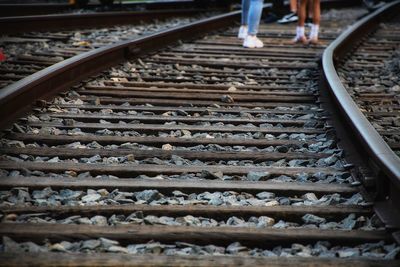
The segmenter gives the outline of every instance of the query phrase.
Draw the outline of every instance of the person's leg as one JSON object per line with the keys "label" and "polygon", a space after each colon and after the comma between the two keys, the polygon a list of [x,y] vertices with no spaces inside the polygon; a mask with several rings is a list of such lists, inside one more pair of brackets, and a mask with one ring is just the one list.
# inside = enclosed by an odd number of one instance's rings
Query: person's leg
{"label": "person's leg", "polygon": [[260,22],[263,6],[263,0],[251,0],[248,18],[248,23],[249,27],[248,34],[253,36],[257,35],[258,30]]}
{"label": "person's leg", "polygon": [[321,14],[320,5],[320,0],[313,0],[313,24],[315,24],[319,25],[320,23],[320,12]]}
{"label": "person's leg", "polygon": [[315,44],[318,43],[318,36],[320,20],[320,0],[313,0],[313,22],[310,33],[310,38],[309,36],[310,42]]}
{"label": "person's leg", "polygon": [[290,8],[291,12],[296,13],[297,13],[297,0],[290,0]]}
{"label": "person's leg", "polygon": [[239,29],[238,38],[243,39],[247,36],[248,30],[248,21],[250,4],[250,0],[242,0],[242,11],[241,22],[241,26]]}
{"label": "person's leg", "polygon": [[313,0],[308,0],[307,5],[307,10],[305,24],[306,27],[311,27],[312,22],[313,10]]}
{"label": "person's leg", "polygon": [[309,0],[300,0],[300,3],[298,9],[298,17],[299,15],[298,25],[296,29],[296,36],[294,40],[294,42],[298,42],[305,43],[307,42],[307,40],[305,36],[305,32],[304,28],[306,16],[306,12],[307,2]]}
{"label": "person's leg", "polygon": [[307,18],[311,18],[313,17],[314,9],[313,11],[314,7],[314,1],[312,0],[308,0],[307,14]]}
{"label": "person's leg", "polygon": [[307,1],[309,0],[300,0],[299,8],[298,9],[298,13],[299,17],[298,26],[303,27],[304,27],[306,16],[306,11]]}
{"label": "person's leg", "polygon": [[249,13],[250,3],[251,0],[242,0],[242,10],[241,25],[246,25],[247,27],[248,23],[248,17]]}
{"label": "person's leg", "polygon": [[244,41],[243,46],[251,48],[262,47],[263,47],[263,43],[255,36],[257,35],[263,8],[263,0],[251,0],[248,18],[248,35]]}

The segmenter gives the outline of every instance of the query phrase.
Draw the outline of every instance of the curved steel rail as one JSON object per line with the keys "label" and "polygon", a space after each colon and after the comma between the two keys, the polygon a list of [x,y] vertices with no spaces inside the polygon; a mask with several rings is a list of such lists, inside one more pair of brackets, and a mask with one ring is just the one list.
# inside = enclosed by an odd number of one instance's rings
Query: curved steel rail
{"label": "curved steel rail", "polygon": [[386,188],[377,198],[384,201],[375,205],[377,213],[389,228],[400,228],[400,214],[392,208],[399,210],[400,202],[398,201],[400,189],[400,159],[391,149],[360,110],[341,82],[335,68],[335,62],[344,58],[345,54],[349,52],[362,37],[376,29],[383,18],[400,11],[400,1],[398,0],[384,6],[368,16],[359,21],[343,33],[333,42],[329,46],[324,52],[322,61],[324,74],[326,80],[331,90],[332,95],[343,116],[350,127],[354,130],[355,134],[359,139],[363,152],[376,164],[380,171],[377,182],[378,186]]}

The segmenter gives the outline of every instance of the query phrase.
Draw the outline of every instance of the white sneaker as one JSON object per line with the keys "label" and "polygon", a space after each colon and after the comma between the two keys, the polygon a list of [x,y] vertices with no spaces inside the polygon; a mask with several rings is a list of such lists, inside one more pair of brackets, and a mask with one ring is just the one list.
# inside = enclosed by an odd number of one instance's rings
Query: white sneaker
{"label": "white sneaker", "polygon": [[239,29],[238,38],[243,39],[245,39],[247,37],[248,33],[248,27],[246,26],[241,26]]}
{"label": "white sneaker", "polygon": [[298,21],[298,17],[296,13],[293,12],[289,14],[284,16],[283,18],[277,21],[277,22],[281,24],[285,24]]}
{"label": "white sneaker", "polygon": [[248,35],[244,40],[243,45],[244,47],[249,48],[262,48],[264,46],[263,42],[256,37],[257,36],[252,36]]}

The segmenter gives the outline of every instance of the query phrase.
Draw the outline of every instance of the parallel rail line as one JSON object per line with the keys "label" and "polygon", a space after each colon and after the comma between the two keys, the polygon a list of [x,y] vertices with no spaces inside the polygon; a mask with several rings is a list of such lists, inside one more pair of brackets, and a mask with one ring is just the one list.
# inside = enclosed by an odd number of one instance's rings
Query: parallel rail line
{"label": "parallel rail line", "polygon": [[[105,265],[112,266],[126,264],[131,266],[198,265],[311,266],[335,266],[342,264],[361,266],[398,266],[398,253],[395,197],[379,187],[384,183],[382,176],[364,162],[360,151],[351,146],[356,140],[346,135],[334,108],[325,108],[331,101],[323,90],[318,61],[325,48],[351,20],[325,21],[322,43],[317,46],[293,46],[288,43],[288,35],[276,36],[277,31],[290,31],[287,26],[261,26],[261,36],[266,36],[266,45],[263,49],[245,50],[232,36],[237,29],[224,30],[239,18],[240,12],[233,12],[149,36],[89,52],[57,64],[11,86],[0,92],[1,135],[0,184],[1,235],[5,252],[0,253],[0,264],[50,266],[57,264],[74,266]],[[364,23],[400,6],[398,0],[366,18]],[[384,171],[387,178],[396,186],[395,174]],[[44,251],[34,255],[27,244],[37,243],[33,248]],[[29,252],[13,252],[25,246]],[[144,259],[140,250],[150,254]],[[387,202],[378,202],[389,195]],[[84,254],[87,250],[100,253]],[[297,259],[284,258],[289,254]]]}

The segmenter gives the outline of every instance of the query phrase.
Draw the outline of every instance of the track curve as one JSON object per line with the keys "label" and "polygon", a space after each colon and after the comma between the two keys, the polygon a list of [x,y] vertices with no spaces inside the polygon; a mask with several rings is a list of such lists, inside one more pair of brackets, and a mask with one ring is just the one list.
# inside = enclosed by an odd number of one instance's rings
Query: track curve
{"label": "track curve", "polygon": [[[0,169],[1,231],[3,251],[0,255],[1,263],[40,265],[119,265],[123,263],[133,266],[188,265],[215,265],[336,266],[341,263],[362,266],[397,266],[396,255],[400,250],[385,220],[380,221],[372,208],[375,199],[363,182],[366,174],[357,163],[347,159],[348,148],[342,146],[341,135],[331,123],[335,115],[321,105],[318,61],[326,46],[357,16],[363,14],[359,9],[325,14],[325,23],[319,46],[294,46],[288,42],[293,33],[293,27],[275,25],[261,26],[260,37],[267,43],[263,49],[249,50],[241,47],[235,29],[225,30],[240,16],[237,11],[132,41],[101,49],[70,61],[56,73],[44,72],[37,76],[34,85],[21,82],[5,92],[0,99],[2,126],[13,125],[2,133]],[[15,120],[32,105],[33,111],[24,118]],[[87,251],[100,253],[84,256]],[[56,96],[78,82],[72,89]],[[218,27],[221,31],[209,34]]]}

